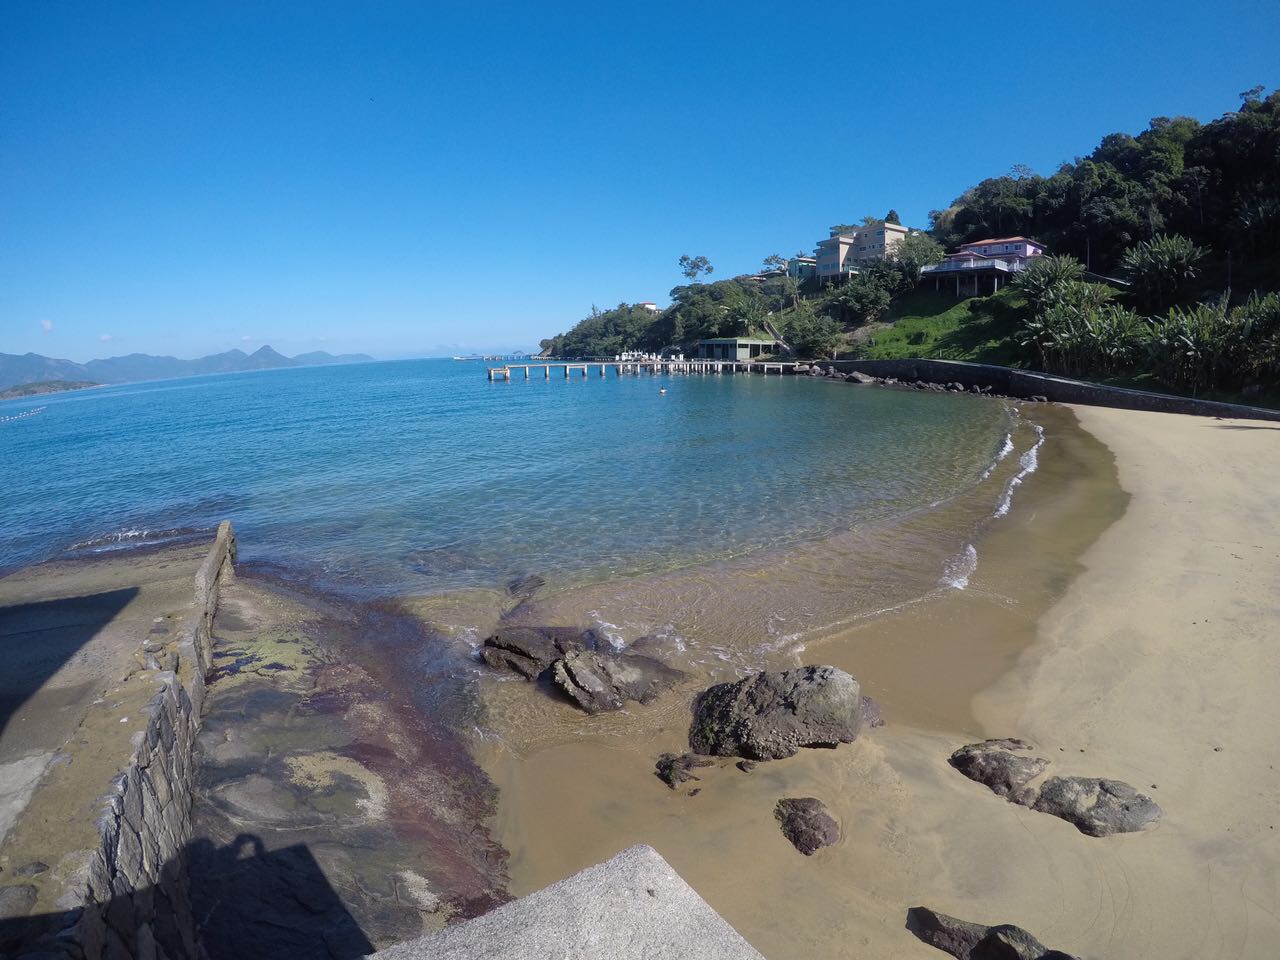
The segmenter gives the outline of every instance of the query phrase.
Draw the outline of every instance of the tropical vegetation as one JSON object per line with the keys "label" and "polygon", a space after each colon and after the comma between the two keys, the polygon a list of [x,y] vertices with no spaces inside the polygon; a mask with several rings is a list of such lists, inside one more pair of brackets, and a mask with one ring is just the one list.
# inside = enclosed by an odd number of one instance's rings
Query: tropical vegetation
{"label": "tropical vegetation", "polygon": [[[1190,118],[1156,118],[1140,135],[1109,134],[1090,155],[1068,162],[1047,177],[1017,166],[1007,175],[984,180],[932,215],[929,231],[911,231],[889,259],[871,264],[840,285],[799,282],[786,275],[783,256],[764,257],[764,274],[699,283],[712,269],[706,257],[681,256],[679,267],[690,282],[671,291],[671,306],[659,313],[626,304],[590,315],[566,333],[542,342],[544,351],[553,356],[610,355],[629,349],[687,349],[704,337],[781,335],[798,356],[946,356],[1028,366],[1080,377],[1123,381],[1194,393],[1267,395],[1280,398],[1280,95],[1257,88],[1243,93],[1241,108],[1207,124]],[[924,268],[961,243],[1005,235],[1034,236],[1053,252],[1020,273],[1014,288],[960,302],[918,285]],[[859,224],[898,221],[895,211]],[[854,225],[836,224],[833,234]]]}

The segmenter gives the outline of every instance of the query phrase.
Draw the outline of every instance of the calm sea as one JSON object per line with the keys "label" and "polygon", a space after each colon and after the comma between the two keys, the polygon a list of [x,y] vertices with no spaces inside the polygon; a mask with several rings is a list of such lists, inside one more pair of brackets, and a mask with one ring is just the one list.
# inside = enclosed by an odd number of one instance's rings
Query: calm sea
{"label": "calm sea", "polygon": [[556,583],[591,584],[741,558],[937,510],[975,488],[1010,449],[1018,415],[998,401],[761,376],[598,377],[489,383],[481,363],[422,360],[269,371],[134,384],[0,403],[0,419],[43,407],[36,415],[0,421],[0,570],[61,555],[158,540],[234,520],[243,556],[293,566],[321,586],[378,595],[496,586],[527,572]]}

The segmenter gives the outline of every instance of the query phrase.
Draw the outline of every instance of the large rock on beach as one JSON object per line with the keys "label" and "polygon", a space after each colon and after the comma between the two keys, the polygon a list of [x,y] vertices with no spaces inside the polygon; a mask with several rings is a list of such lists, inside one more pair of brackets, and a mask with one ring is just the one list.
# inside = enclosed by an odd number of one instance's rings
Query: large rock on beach
{"label": "large rock on beach", "polygon": [[847,673],[832,666],[809,666],[785,671],[764,671],[734,682],[715,685],[700,693],[693,705],[694,716],[689,735],[690,746],[696,753],[723,756],[738,756],[760,761],[790,757],[803,747],[830,747],[854,741],[860,729],[862,713],[859,683]]}
{"label": "large rock on beach", "polygon": [[1033,748],[1029,743],[1016,739],[992,739],[985,741],[966,745],[956,750],[949,758],[950,765],[969,778],[990,788],[994,793],[1015,803],[1029,805],[1036,800],[1036,791],[1028,786],[1048,768],[1049,760],[1024,754]]}
{"label": "large rock on beach", "polygon": [[627,700],[646,704],[673,685],[683,676],[681,672],[647,656],[627,653],[612,654],[584,650],[567,653],[552,665],[552,679],[565,694],[585,711],[592,714],[620,709]]}
{"label": "large rock on beach", "polygon": [[960,960],[1076,960],[1070,954],[1047,948],[1026,930],[1011,924],[987,925],[964,921],[921,906],[908,909],[906,927],[920,940]]}
{"label": "large rock on beach", "polygon": [[1080,777],[1052,777],[1043,784],[1032,806],[1034,810],[1057,816],[1075,825],[1081,832],[1094,837],[1104,837],[1119,833],[1137,832],[1153,826],[1161,817],[1162,811],[1153,799],[1121,781]]}
{"label": "large rock on beach", "polygon": [[780,799],[775,806],[775,815],[785,836],[803,855],[810,856],[821,848],[838,842],[840,838],[839,825],[820,800],[810,797]]}

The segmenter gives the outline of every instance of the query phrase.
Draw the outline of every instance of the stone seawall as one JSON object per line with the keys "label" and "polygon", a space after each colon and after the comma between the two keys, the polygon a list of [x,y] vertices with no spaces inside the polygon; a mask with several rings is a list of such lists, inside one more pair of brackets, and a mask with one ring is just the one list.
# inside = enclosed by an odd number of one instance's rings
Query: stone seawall
{"label": "stone seawall", "polygon": [[1231,418],[1280,421],[1280,410],[1276,410],[1169,395],[1084,382],[1037,372],[993,365],[933,359],[821,361],[815,364],[825,370],[834,369],[845,373],[856,372],[875,377],[943,384],[958,383],[967,388],[988,387],[995,393],[1013,397],[1138,410]]}
{"label": "stone seawall", "polygon": [[136,734],[133,757],[113,781],[96,823],[101,843],[59,903],[65,922],[26,953],[92,960],[116,960],[120,958],[197,958],[185,852],[191,833],[194,746],[200,726],[206,676],[210,659],[211,628],[218,601],[220,584],[234,573],[235,535],[229,522],[224,521],[208,554],[195,576],[193,606],[175,641],[157,649],[144,644],[145,672],[159,689],[144,708],[147,719],[144,733]]}

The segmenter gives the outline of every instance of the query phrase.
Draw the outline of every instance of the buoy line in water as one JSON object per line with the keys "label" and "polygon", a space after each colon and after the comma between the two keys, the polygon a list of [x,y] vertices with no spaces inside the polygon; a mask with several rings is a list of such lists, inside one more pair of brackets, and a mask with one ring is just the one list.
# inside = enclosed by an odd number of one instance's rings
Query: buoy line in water
{"label": "buoy line in water", "polygon": [[46,408],[42,406],[13,416],[0,417],[0,423],[15,421],[30,417],[43,412]]}

